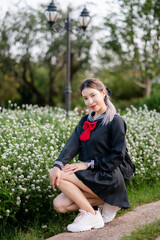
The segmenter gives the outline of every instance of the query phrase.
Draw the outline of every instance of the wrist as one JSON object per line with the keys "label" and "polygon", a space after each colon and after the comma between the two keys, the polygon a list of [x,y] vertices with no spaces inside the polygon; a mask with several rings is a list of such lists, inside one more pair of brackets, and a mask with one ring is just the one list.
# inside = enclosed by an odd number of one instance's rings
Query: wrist
{"label": "wrist", "polygon": [[54,162],[53,168],[54,167],[58,167],[61,171],[62,169],[64,166],[64,165],[61,161],[57,160]]}
{"label": "wrist", "polygon": [[53,168],[51,168],[56,170],[57,170],[57,169],[61,171],[61,168],[58,166],[53,166]]}
{"label": "wrist", "polygon": [[90,161],[85,162],[88,164],[89,164],[90,169],[94,169],[94,160],[90,160]]}
{"label": "wrist", "polygon": [[91,163],[87,162],[86,162],[88,169],[91,165]]}
{"label": "wrist", "polygon": [[57,168],[61,170],[62,170],[61,166],[57,164],[55,164],[54,163],[53,168],[56,168],[57,170]]}

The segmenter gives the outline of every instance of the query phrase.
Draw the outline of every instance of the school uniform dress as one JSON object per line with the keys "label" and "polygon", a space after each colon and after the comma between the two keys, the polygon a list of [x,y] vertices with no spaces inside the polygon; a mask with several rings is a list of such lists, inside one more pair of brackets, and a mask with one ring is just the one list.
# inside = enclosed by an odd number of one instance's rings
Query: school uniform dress
{"label": "school uniform dress", "polygon": [[[80,180],[88,187],[98,196],[107,203],[111,205],[117,206],[121,208],[129,208],[130,206],[128,199],[125,183],[125,181],[131,178],[135,169],[133,164],[130,159],[126,146],[126,141],[125,137],[126,131],[126,124],[124,120],[116,113],[112,121],[107,124],[107,126],[102,124],[105,112],[95,120],[93,120],[94,112],[90,114],[84,115],[75,129],[73,133],[64,147],[61,152],[58,158],[53,165],[62,169],[64,165],[71,161],[79,153],[79,160],[83,162],[88,162],[92,164],[88,169],[75,172],[75,174],[79,180]],[[87,133],[87,139],[89,140],[84,140],[86,131]]]}

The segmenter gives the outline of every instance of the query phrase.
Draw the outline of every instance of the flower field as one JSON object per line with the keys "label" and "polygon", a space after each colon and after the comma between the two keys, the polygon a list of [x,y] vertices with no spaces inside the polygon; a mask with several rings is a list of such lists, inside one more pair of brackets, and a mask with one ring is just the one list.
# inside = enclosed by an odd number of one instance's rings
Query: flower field
{"label": "flower field", "polygon": [[[59,108],[43,107],[29,105],[25,105],[20,109],[18,105],[11,104],[8,109],[1,109],[0,118],[1,125],[0,126],[0,223],[7,223],[8,220],[16,220],[19,214],[25,216],[31,215],[32,216],[39,214],[43,216],[47,216],[49,212],[53,211],[52,201],[57,192],[52,190],[52,187],[49,182],[48,170],[52,167],[61,150],[77,124],[80,118],[76,109],[70,113],[70,117],[66,119],[65,111]],[[127,112],[123,117],[127,124],[128,129],[127,134],[127,146],[132,159],[136,166],[135,176],[132,182],[153,181],[160,180],[160,114],[155,111],[148,111],[146,107],[138,110],[132,107]],[[74,160],[76,162],[77,156]]]}

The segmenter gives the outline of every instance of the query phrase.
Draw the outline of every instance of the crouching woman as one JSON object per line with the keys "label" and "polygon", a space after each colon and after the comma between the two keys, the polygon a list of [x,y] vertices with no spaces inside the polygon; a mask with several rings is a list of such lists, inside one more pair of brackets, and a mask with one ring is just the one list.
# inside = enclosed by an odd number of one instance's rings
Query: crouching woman
{"label": "crouching woman", "polygon": [[[105,223],[112,221],[116,215],[117,211],[122,208],[130,208],[125,183],[125,181],[130,179],[132,177],[134,170],[134,166],[131,161],[126,146],[126,141],[125,137],[126,131],[126,122],[117,114],[114,106],[109,99],[110,90],[105,88],[104,84],[98,79],[87,79],[82,82],[80,88],[81,94],[87,107],[90,109],[90,113],[83,116],[68,141],[64,147],[50,172],[50,181],[53,186],[53,190],[56,186],[63,192],[55,198],[53,203],[56,211],[63,213],[79,210],[80,212],[72,224],[67,225],[68,231],[75,232],[90,230],[93,228],[99,228],[103,227]],[[67,164],[78,154],[79,154],[80,163]]]}

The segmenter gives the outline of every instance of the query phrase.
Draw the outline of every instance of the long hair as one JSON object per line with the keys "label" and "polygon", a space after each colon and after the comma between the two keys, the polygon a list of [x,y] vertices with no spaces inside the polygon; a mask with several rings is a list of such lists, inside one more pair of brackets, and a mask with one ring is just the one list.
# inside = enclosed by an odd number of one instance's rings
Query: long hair
{"label": "long hair", "polygon": [[[104,101],[107,107],[106,114],[105,112],[104,118],[102,123],[103,125],[107,125],[108,123],[112,121],[116,113],[116,110],[114,106],[110,100],[109,96],[106,92],[106,95]],[[89,78],[91,79],[87,79],[82,82],[80,86],[80,91],[82,94],[83,89],[88,88],[93,88],[101,92],[105,89],[106,89],[106,88],[102,82],[98,79],[97,79]]]}

